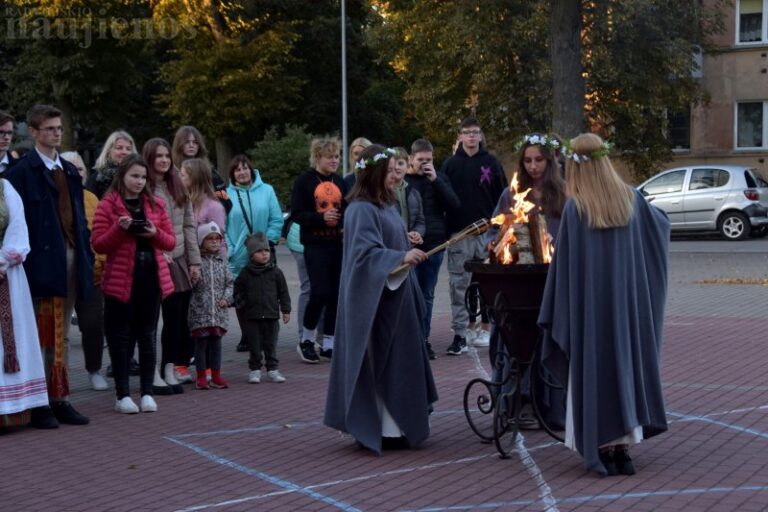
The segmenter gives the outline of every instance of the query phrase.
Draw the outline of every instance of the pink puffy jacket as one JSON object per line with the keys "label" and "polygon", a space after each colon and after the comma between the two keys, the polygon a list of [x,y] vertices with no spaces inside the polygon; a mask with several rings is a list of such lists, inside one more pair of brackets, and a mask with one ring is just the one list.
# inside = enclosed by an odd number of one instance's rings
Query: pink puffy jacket
{"label": "pink puffy jacket", "polygon": [[[105,295],[126,303],[130,301],[136,248],[136,237],[119,227],[118,218],[130,215],[120,195],[115,192],[108,192],[99,203],[94,216],[91,238],[94,250],[107,256],[102,279],[102,290]],[[158,270],[158,277],[163,299],[175,291],[168,265],[163,255],[163,251],[173,251],[176,241],[171,222],[165,210],[162,199],[154,198],[154,209],[150,203],[149,198],[144,198],[144,209],[146,218],[156,226],[157,232],[155,236],[149,239],[154,249]]]}

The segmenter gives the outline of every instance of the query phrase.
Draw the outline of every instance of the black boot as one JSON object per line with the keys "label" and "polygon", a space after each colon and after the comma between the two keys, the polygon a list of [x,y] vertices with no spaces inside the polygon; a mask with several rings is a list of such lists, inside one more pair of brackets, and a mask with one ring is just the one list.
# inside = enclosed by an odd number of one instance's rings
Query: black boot
{"label": "black boot", "polygon": [[428,340],[428,338],[425,342],[426,344],[426,348],[428,355],[429,360],[433,360],[437,359],[437,356],[431,345],[431,344]]}
{"label": "black boot", "polygon": [[50,406],[42,406],[31,409],[31,421],[30,423],[32,427],[40,429],[53,429],[58,428],[59,422],[54,415],[54,414]]}
{"label": "black boot", "polygon": [[626,475],[630,476],[635,474],[635,469],[633,465],[631,457],[629,455],[627,447],[616,451],[614,456],[617,470],[619,474]]}
{"label": "black boot", "polygon": [[89,423],[89,419],[75,410],[71,404],[67,401],[56,401],[51,403],[51,409],[56,418],[60,423],[74,425],[86,425]]}
{"label": "black boot", "polygon": [[615,459],[614,448],[609,448],[611,449],[599,451],[599,457],[605,468],[608,476],[614,476],[618,474],[618,471]]}

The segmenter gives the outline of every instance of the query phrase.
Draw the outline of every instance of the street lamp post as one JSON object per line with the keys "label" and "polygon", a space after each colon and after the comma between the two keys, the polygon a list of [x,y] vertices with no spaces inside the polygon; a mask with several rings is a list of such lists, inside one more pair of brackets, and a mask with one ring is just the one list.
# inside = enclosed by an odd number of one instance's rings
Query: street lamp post
{"label": "street lamp post", "polygon": [[342,74],[341,79],[342,124],[342,142],[341,155],[342,175],[346,175],[349,171],[347,163],[348,159],[347,154],[348,143],[347,100],[347,75],[346,52],[346,15],[345,0],[341,0],[341,70]]}

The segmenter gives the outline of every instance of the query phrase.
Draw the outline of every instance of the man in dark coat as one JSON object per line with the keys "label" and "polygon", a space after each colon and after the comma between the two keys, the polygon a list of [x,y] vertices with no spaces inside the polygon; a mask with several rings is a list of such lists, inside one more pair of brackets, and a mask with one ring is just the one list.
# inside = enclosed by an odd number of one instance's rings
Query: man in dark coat
{"label": "man in dark coat", "polygon": [[37,317],[40,341],[46,368],[46,376],[51,408],[37,408],[32,411],[32,425],[41,428],[55,428],[59,422],[78,425],[88,424],[89,419],[77,412],[68,401],[69,389],[67,365],[67,330],[76,298],[86,299],[91,294],[93,278],[93,259],[84,209],[83,191],[81,179],[74,165],[60,158],[58,153],[62,132],[61,112],[52,106],[35,104],[27,113],[28,130],[35,142],[35,147],[4,174],[23,200],[31,250],[24,264]]}

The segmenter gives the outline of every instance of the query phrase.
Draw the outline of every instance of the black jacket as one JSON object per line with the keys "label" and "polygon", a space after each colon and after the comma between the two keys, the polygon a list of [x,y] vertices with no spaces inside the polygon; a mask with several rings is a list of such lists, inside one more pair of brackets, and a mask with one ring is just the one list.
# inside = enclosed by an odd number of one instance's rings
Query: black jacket
{"label": "black jacket", "polygon": [[256,320],[279,319],[281,313],[290,313],[291,309],[290,298],[286,281],[282,272],[273,262],[265,265],[259,265],[251,262],[242,270],[235,281],[234,288],[234,298],[236,307],[243,311],[246,320]]}
{"label": "black jacket", "polygon": [[507,181],[502,166],[482,145],[477,153],[470,157],[460,145],[455,155],[446,160],[441,169],[448,178],[461,203],[459,208],[452,207],[448,211],[447,220],[449,233],[455,233],[460,231],[477,220],[491,217],[500,196],[507,186]]}
{"label": "black jacket", "polygon": [[[301,226],[301,240],[302,245],[330,243],[341,246],[343,222],[343,210],[347,207],[344,197],[347,193],[347,189],[342,177],[335,173],[325,176],[314,169],[310,169],[297,177],[293,184],[291,204],[291,219]],[[323,212],[333,206],[340,210],[342,216],[337,225],[333,227],[328,226],[324,221]],[[320,185],[327,182],[331,182],[335,186],[334,195],[320,197]]]}
{"label": "black jacket", "polygon": [[442,243],[448,239],[448,233],[446,221],[446,214],[449,208],[458,208],[460,204],[459,198],[453,189],[445,174],[439,170],[436,174],[437,178],[431,183],[425,175],[411,174],[406,174],[405,179],[410,187],[416,190],[421,194],[422,206],[426,224],[426,232],[423,237],[424,243],[418,248],[427,251]]}

